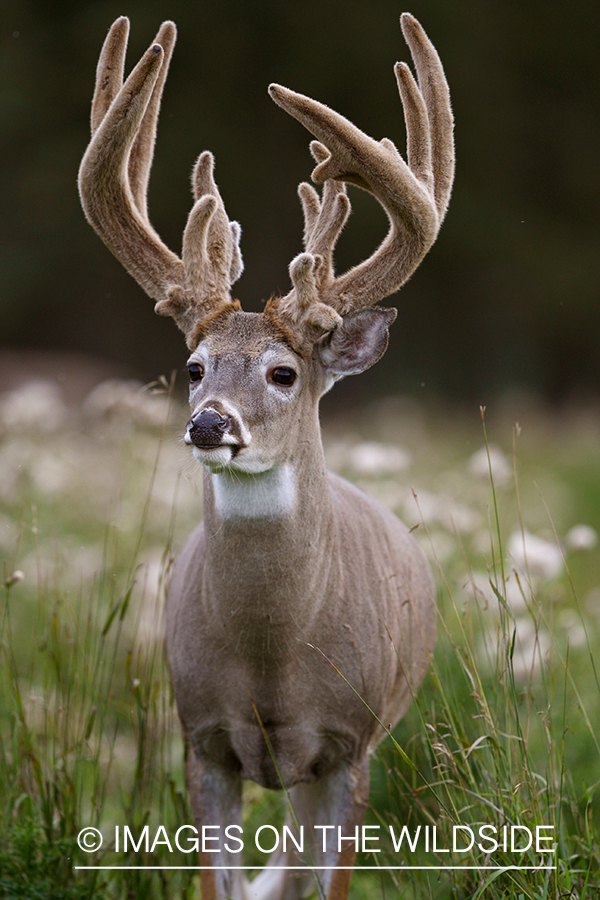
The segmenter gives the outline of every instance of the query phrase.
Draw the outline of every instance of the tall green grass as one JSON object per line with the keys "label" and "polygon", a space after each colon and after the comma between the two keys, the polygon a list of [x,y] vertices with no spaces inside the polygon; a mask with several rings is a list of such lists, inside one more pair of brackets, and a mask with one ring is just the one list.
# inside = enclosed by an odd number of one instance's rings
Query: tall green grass
{"label": "tall green grass", "polygon": [[[454,584],[436,557],[435,540],[429,536],[431,554],[439,574],[441,636],[428,679],[414,702],[410,718],[399,726],[392,743],[383,744],[374,780],[372,821],[387,827],[394,822],[397,835],[404,824],[414,836],[417,827],[437,827],[439,853],[423,852],[423,839],[414,853],[405,841],[400,853],[386,855],[386,864],[430,867],[387,875],[391,897],[492,897],[531,898],[600,896],[599,806],[596,797],[600,772],[599,726],[600,690],[594,659],[598,638],[593,622],[588,622],[562,550],[565,569],[562,586],[539,584],[529,570],[524,514],[520,504],[517,449],[511,497],[523,542],[524,572],[508,571],[502,517],[482,411],[483,437],[489,464],[489,547],[486,556],[488,591],[475,590],[469,602],[465,602],[464,583]],[[474,830],[492,824],[500,834],[504,826],[552,826],[541,832],[556,839],[553,855],[536,854],[535,846],[524,853],[500,850],[486,853],[477,847],[465,853],[462,837],[453,853],[452,826],[467,826]],[[569,636],[554,632],[552,619],[558,603],[574,612],[569,623],[578,623],[577,650],[570,647]],[[466,577],[474,583],[472,562],[456,535]],[[521,598],[518,614],[510,607],[515,585]],[[520,659],[522,631],[526,631],[528,658]],[[373,896],[373,884],[365,887],[364,897]]]}
{"label": "tall green grass", "polygon": [[[72,534],[59,535],[73,511],[65,511],[63,520],[56,520],[54,503],[48,516],[33,505],[19,524],[15,557],[5,563],[4,593],[0,629],[0,798],[0,896],[9,898],[152,897],[193,896],[189,874],[161,872],[159,877],[136,870],[119,874],[90,871],[80,876],[75,866],[104,863],[111,847],[111,823],[128,823],[134,833],[150,821],[191,821],[183,789],[181,745],[159,636],[162,599],[171,559],[170,534],[174,520],[166,518],[162,556],[154,584],[149,586],[147,566],[142,561],[163,438],[154,432],[137,434],[128,428],[111,436],[106,462],[116,464],[131,451],[133,440],[154,446],[154,459],[147,457],[140,485],[134,481],[135,497],[128,496],[127,484],[118,497],[104,498],[108,507],[133,504],[135,528],[124,528],[117,513],[104,525],[101,539],[96,533],[98,565],[94,573],[72,571],[64,546],[73,546]],[[78,848],[77,837],[82,827],[100,828],[106,836],[103,850],[92,859]],[[140,631],[140,613],[147,603],[153,626],[149,637]],[[119,860],[123,865],[146,864],[141,853]],[[20,555],[30,564],[25,577],[18,567]]]}
{"label": "tall green grass", "polygon": [[[378,750],[373,762],[371,804],[367,820],[382,852],[360,854],[351,892],[352,898],[591,898],[600,896],[597,786],[600,782],[600,690],[594,660],[600,642],[594,604],[599,580],[598,549],[566,554],[560,573],[544,577],[528,559],[528,530],[545,531],[550,547],[582,515],[590,521],[590,485],[599,486],[582,439],[566,460],[543,438],[520,451],[518,435],[505,455],[513,470],[496,485],[493,456],[480,422],[478,445],[488,452],[488,477],[477,481],[466,464],[474,448],[448,443],[445,429],[429,434],[430,456],[422,453],[409,472],[353,471],[347,454],[338,465],[371,491],[383,493],[409,520],[435,567],[439,589],[439,640],[432,666],[408,716]],[[0,897],[53,900],[77,898],[199,898],[197,872],[172,867],[195,865],[193,857],[159,842],[152,851],[114,852],[115,827],[127,825],[137,837],[147,824],[151,842],[160,824],[171,837],[180,825],[193,823],[184,787],[184,753],[162,650],[161,615],[172,556],[201,507],[193,482],[173,474],[181,465],[172,436],[152,419],[132,427],[130,407],[112,410],[47,436],[41,455],[24,453],[15,493],[6,499],[4,583],[0,616]],[[538,853],[426,852],[421,839],[413,852],[406,841],[397,853],[385,835],[436,826],[438,848],[452,848],[452,826],[553,826],[557,847],[542,870]],[[282,823],[282,797],[247,786],[247,832],[265,823]],[[46,488],[35,473],[48,455],[60,460],[75,440],[89,461]],[[443,517],[451,486],[475,517],[466,532]],[[89,855],[78,848],[77,834],[90,825],[103,832],[103,849]],[[523,559],[518,567],[506,548],[512,533],[522,535]],[[15,433],[4,432],[0,462],[10,462]],[[435,489],[443,509],[435,511],[419,482]],[[244,862],[260,866],[266,857],[254,849]],[[25,449],[34,439],[25,426],[18,439]],[[560,491],[545,475],[560,471]],[[346,453],[361,440],[356,434],[346,440]],[[107,471],[119,473],[107,490]],[[77,869],[118,864],[121,869]],[[385,433],[380,446],[394,442]]]}

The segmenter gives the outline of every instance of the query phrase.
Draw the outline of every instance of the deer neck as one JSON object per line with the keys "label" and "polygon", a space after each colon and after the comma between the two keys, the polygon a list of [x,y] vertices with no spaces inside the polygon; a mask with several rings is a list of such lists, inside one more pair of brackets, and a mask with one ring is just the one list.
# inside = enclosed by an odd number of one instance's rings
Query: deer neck
{"label": "deer neck", "polygon": [[205,474],[204,491],[204,519],[206,546],[205,583],[214,612],[225,624],[260,632],[262,622],[270,631],[279,624],[285,634],[297,633],[297,628],[306,629],[317,614],[330,579],[336,539],[333,508],[329,493],[326,467],[320,439],[291,458],[264,472],[254,475],[234,473]]}
{"label": "deer neck", "polygon": [[229,470],[209,476],[211,484],[215,516],[226,522],[245,520],[249,523],[256,520],[286,518],[294,513],[298,499],[296,469],[292,463],[287,462],[257,474],[243,474]]}

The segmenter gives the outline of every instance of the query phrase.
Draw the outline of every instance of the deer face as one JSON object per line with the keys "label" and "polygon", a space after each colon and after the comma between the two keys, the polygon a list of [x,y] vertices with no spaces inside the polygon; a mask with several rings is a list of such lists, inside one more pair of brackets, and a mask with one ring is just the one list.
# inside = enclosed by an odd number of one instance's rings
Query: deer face
{"label": "deer face", "polygon": [[228,315],[201,340],[189,359],[191,417],[188,421],[184,441],[191,445],[194,458],[213,471],[232,469],[254,475],[269,470],[278,462],[284,463],[292,453],[297,437],[297,421],[318,398],[315,382],[317,373],[311,359],[306,359],[292,349],[277,330],[263,315],[235,310]]}
{"label": "deer face", "polygon": [[265,314],[247,313],[237,309],[219,317],[191,355],[187,366],[190,378],[190,403],[192,414],[187,424],[184,440],[189,445],[196,460],[213,472],[232,470],[240,473],[257,474],[291,463],[302,445],[314,440],[318,431],[317,410],[320,397],[342,376],[363,371],[379,359],[387,346],[389,324],[395,317],[395,310],[371,309],[348,315],[333,331],[312,340],[308,329],[294,328],[271,311]]}

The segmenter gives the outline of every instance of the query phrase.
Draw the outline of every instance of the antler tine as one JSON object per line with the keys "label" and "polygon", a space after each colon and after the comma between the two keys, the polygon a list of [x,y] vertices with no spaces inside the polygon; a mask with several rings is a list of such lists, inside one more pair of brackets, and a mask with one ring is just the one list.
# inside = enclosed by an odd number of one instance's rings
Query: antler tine
{"label": "antler tine", "polygon": [[129,182],[136,205],[142,215],[148,220],[147,203],[147,194],[148,184],[153,158],[157,126],[162,96],[177,35],[175,23],[166,20],[161,26],[155,38],[154,43],[161,46],[164,54],[163,61],[157,80],[131,152],[129,163]]}
{"label": "antler tine", "polygon": [[[453,117],[451,108],[449,88],[444,73],[440,58],[417,20],[408,13],[403,13],[400,20],[403,33],[411,52],[417,73],[419,89],[424,99],[431,138],[430,144],[434,194],[440,218],[440,226],[446,212],[453,184],[455,163],[453,132]],[[404,77],[411,74],[406,64],[396,63],[396,72],[402,68]],[[407,136],[417,135],[419,130],[407,127]],[[409,164],[412,168],[409,149]]]}
{"label": "antler tine", "polygon": [[[337,240],[350,213],[350,204],[343,182],[330,180],[325,183],[321,200],[313,187],[304,182],[299,185],[298,191],[302,206],[305,220],[304,241],[305,250],[313,255],[322,257],[323,262],[320,268],[320,284],[322,288],[329,286],[334,281],[333,253]],[[326,148],[314,141],[311,148],[316,159],[323,158],[322,153],[328,155]]]}
{"label": "antler tine", "polygon": [[411,15],[403,14],[402,23],[423,89],[422,94],[404,63],[395,68],[404,109],[408,136],[408,165],[390,140],[378,142],[367,136],[346,119],[321,103],[277,85],[270,85],[269,92],[274,101],[308,128],[327,149],[312,174],[313,181],[320,183],[330,179],[352,183],[372,193],[384,207],[390,221],[389,234],[370,258],[338,278],[318,298],[343,315],[354,309],[375,304],[396,290],[409,278],[435,240],[448,202],[453,176],[452,116],[447,85],[439,57],[418,22]]}
{"label": "antler tine", "polygon": [[196,203],[190,214],[183,238],[183,260],[188,279],[203,297],[222,297],[228,294],[230,286],[244,270],[239,247],[241,229],[238,222],[229,222],[220,193],[214,180],[214,156],[206,150],[197,160],[192,177],[193,190]]}
{"label": "antler tine", "polygon": [[169,288],[184,282],[184,270],[180,259],[165,246],[138,207],[129,182],[128,171],[130,157],[159,76],[164,56],[163,48],[155,43],[146,52],[123,85],[120,85],[129,27],[127,19],[119,19],[112,27],[105,42],[98,67],[92,118],[93,136],[81,163],[79,174],[79,187],[82,205],[89,222],[109,248],[152,298],[158,301],[167,296]]}
{"label": "antler tine", "polygon": [[[329,180],[324,185],[322,199],[308,183],[301,183],[298,188],[305,220],[304,241],[305,252],[297,256],[292,262],[289,269],[293,287],[287,296],[277,301],[277,309],[295,326],[309,326],[323,333],[333,330],[341,320],[339,314],[328,304],[321,302],[321,298],[334,282],[333,249],[350,211],[350,206],[343,182]],[[313,142],[311,149],[316,159],[329,152],[317,142]]]}
{"label": "antler tine", "polygon": [[[338,238],[350,212],[350,205],[343,182],[329,179],[324,186],[321,199],[312,186],[304,182],[299,185],[298,192],[304,215],[304,252],[295,258],[290,265],[290,276],[294,286],[287,296],[277,301],[277,309],[295,326],[311,326],[322,332],[332,331],[341,320],[337,312],[329,305],[320,301],[334,282],[333,251]],[[327,149],[317,141],[312,141],[311,152],[317,162],[329,155]]]}
{"label": "antler tine", "polygon": [[[162,93],[176,36],[174,23],[167,21],[162,24],[155,41],[123,84],[123,73],[129,23],[125,16],[115,22],[109,32],[99,59],[92,110],[92,139],[82,161],[79,174],[79,186],[82,205],[89,222],[115,255],[156,303],[155,312],[172,316],[190,342],[198,322],[224,304],[231,304],[230,287],[243,270],[239,248],[240,229],[238,223],[230,223],[212,175],[212,155],[201,155],[196,172],[205,167],[208,158],[210,171],[207,190],[200,190],[206,179],[195,175],[195,205],[190,215],[184,236],[183,260],[169,250],[151,226],[147,216],[146,197]],[[202,245],[197,251],[191,247],[195,239]]]}
{"label": "antler tine", "polygon": [[122,17],[114,22],[109,31],[101,51],[96,72],[95,90],[92,102],[91,119],[91,130],[92,136],[96,133],[113,101],[119,92],[123,84],[124,65],[130,25],[128,17]]}
{"label": "antler tine", "polygon": [[[153,155],[158,117],[162,95],[177,34],[175,24],[166,20],[161,26],[153,42],[162,47],[164,54],[163,62],[146,111],[130,153],[128,169],[128,178],[135,204],[139,212],[147,219],[147,188]],[[125,16],[115,22],[110,30],[102,50],[97,67],[96,86],[92,103],[91,127],[93,136],[100,125],[123,84],[125,56],[129,31],[129,21]]]}

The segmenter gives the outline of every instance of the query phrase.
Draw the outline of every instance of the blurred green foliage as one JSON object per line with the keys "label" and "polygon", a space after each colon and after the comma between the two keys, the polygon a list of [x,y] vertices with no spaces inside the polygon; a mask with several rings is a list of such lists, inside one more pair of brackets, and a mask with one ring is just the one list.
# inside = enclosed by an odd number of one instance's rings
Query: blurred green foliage
{"label": "blurred green foliage", "polygon": [[[287,264],[301,248],[302,221],[295,184],[310,177],[309,135],[267,98],[266,87],[273,80],[326,101],[377,138],[387,135],[404,148],[402,114],[392,72],[393,62],[410,57],[397,22],[403,8],[391,0],[329,0],[325,3],[230,0],[131,0],[124,6],[114,0],[4,0],[0,31],[0,192],[4,214],[0,223],[1,342],[4,346],[83,351],[124,362],[146,380],[183,364],[186,350],[175,327],[153,316],[151,302],[112,258],[82,218],[76,191],[76,171],[88,138],[87,126],[96,60],[109,24],[121,13],[132,19],[128,69],[151,41],[162,18],[172,18],[179,26],[179,38],[164,100],[150,193],[151,219],[166,242],[177,252],[191,199],[188,174],[199,151],[209,147],[216,154],[218,180],[230,217],[242,222],[246,271],[236,288],[246,309],[258,309],[271,293],[288,290]],[[600,20],[590,0],[477,0],[451,4],[433,0],[415,0],[409,10],[420,19],[439,50],[450,82],[457,125],[457,179],[449,214],[437,244],[416,276],[395,301],[401,310],[388,357],[363,383],[364,392],[398,389],[486,402],[513,386],[527,387],[556,402],[600,389],[600,290],[598,146],[600,142]],[[386,229],[383,215],[372,199],[353,190],[354,214],[338,249],[341,270],[369,254]]]}

